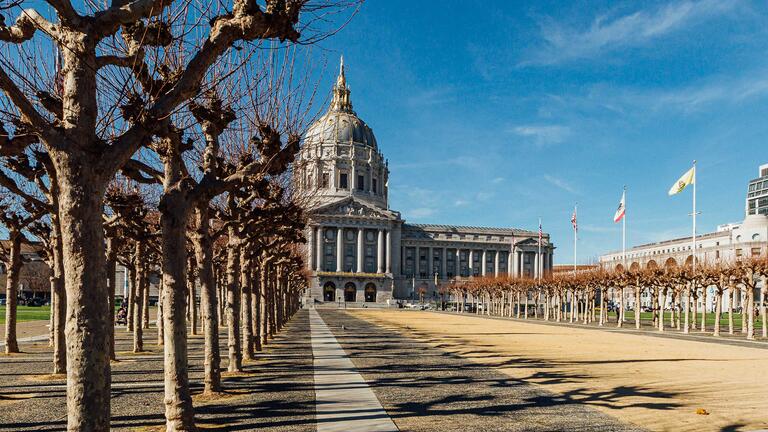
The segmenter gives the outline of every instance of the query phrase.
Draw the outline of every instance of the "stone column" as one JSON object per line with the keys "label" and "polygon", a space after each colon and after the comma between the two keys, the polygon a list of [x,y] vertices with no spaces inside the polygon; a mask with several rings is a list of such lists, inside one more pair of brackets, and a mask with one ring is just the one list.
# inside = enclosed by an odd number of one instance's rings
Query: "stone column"
{"label": "stone column", "polygon": [[357,273],[363,272],[363,260],[365,251],[364,250],[364,228],[358,228],[357,237],[357,248],[356,263],[357,267],[356,269]]}
{"label": "stone column", "polygon": [[441,279],[447,279],[447,248],[442,248],[441,260]]}
{"label": "stone column", "polygon": [[386,273],[392,273],[392,247],[391,230],[387,230],[385,235],[386,237],[386,252],[385,250],[386,262],[385,269]]}
{"label": "stone column", "polygon": [[323,256],[324,250],[323,246],[325,240],[323,234],[323,229],[320,225],[317,228],[316,240],[317,238],[316,247],[316,252],[317,266],[316,264],[317,271],[323,271]]}
{"label": "stone column", "polygon": [[307,262],[309,270],[315,270],[315,266],[316,262],[315,257],[315,252],[316,248],[314,244],[315,238],[315,228],[311,226],[308,233],[307,252]]}
{"label": "stone column", "polygon": [[384,264],[383,260],[384,254],[384,231],[381,229],[378,230],[377,249],[377,273],[384,273]]}
{"label": "stone column", "polygon": [[487,252],[484,248],[482,251],[481,258],[481,276],[486,276],[487,272]]}
{"label": "stone column", "polygon": [[496,250],[495,252],[494,250],[494,276],[497,277],[499,276],[499,271],[500,251]]}
{"label": "stone column", "polygon": [[513,246],[511,252],[509,252],[508,257],[508,268],[507,270],[508,274],[514,277],[517,277],[517,257],[518,255]]}
{"label": "stone column", "polygon": [[337,228],[336,245],[336,272],[343,272],[343,228],[339,227]]}
{"label": "stone column", "polygon": [[537,250],[534,254],[534,278],[538,278],[540,269],[539,270],[540,260],[540,255]]}
{"label": "stone column", "polygon": [[469,276],[473,276],[474,275],[473,268],[473,256],[474,252],[471,248],[468,253],[467,259],[468,263],[468,268]]}
{"label": "stone column", "polygon": [[415,259],[414,262],[414,277],[419,278],[420,276],[420,262],[419,247],[415,245],[414,250]]}
{"label": "stone column", "polygon": [[426,272],[429,279],[433,279],[434,277],[434,271],[435,271],[433,263],[433,247],[429,246],[431,247],[428,247],[427,268]]}
{"label": "stone column", "polygon": [[455,276],[457,277],[461,276],[460,252],[460,250],[457,246],[456,250],[455,269]]}

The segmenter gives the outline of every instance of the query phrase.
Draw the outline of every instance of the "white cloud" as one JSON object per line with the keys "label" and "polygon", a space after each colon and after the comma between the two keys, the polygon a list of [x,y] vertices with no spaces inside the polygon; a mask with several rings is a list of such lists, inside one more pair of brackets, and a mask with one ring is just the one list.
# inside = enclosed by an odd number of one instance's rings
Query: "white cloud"
{"label": "white cloud", "polygon": [[512,130],[515,134],[526,137],[531,138],[536,146],[543,147],[548,145],[561,143],[570,135],[571,131],[569,127],[557,125],[523,125],[512,128]]}
{"label": "white cloud", "polygon": [[436,209],[427,207],[416,208],[411,210],[407,212],[407,216],[415,218],[422,218],[431,216],[435,214]]}
{"label": "white cloud", "polygon": [[536,51],[521,64],[555,64],[574,59],[594,57],[604,52],[623,47],[640,45],[684,28],[730,11],[741,1],[738,0],[685,0],[669,3],[653,10],[640,10],[633,13],[616,17],[600,16],[596,17],[587,29],[573,29],[554,22],[541,23],[541,35],[545,42],[544,46]]}
{"label": "white cloud", "polygon": [[454,102],[456,99],[456,93],[454,89],[450,87],[445,87],[441,88],[436,88],[423,90],[411,95],[406,101],[407,105],[411,107],[423,107],[446,104]]}
{"label": "white cloud", "polygon": [[497,177],[490,181],[494,184],[498,184],[504,181],[505,180],[504,177]]}
{"label": "white cloud", "polygon": [[469,205],[469,202],[463,199],[458,199],[454,201],[454,206],[459,207]]}
{"label": "white cloud", "polygon": [[556,177],[546,174],[548,175],[544,175],[544,179],[548,182],[554,186],[563,190],[570,193],[576,193],[576,190],[566,181]]}

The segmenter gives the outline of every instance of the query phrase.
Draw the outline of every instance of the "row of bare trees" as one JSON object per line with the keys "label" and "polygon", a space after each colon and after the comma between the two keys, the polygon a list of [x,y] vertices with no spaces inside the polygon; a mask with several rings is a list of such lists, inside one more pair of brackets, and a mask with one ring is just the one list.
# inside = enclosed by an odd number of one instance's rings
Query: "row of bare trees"
{"label": "row of bare trees", "polygon": [[[768,302],[768,258],[743,259],[731,264],[698,266],[695,270],[688,266],[645,269],[640,271],[609,271],[598,270],[556,274],[542,279],[502,277],[487,277],[462,280],[447,287],[456,303],[456,311],[527,319],[531,316],[549,321],[604,325],[609,324],[609,309],[615,308],[615,326],[622,327],[627,321],[627,310],[633,309],[635,327],[639,329],[642,325],[641,303],[644,297],[648,299],[652,326],[662,332],[667,326],[688,333],[694,330],[710,332],[715,336],[721,335],[720,320],[727,311],[729,334],[735,334],[737,324],[741,333],[748,339],[755,339],[755,324],[759,314],[762,338],[768,338],[768,324],[766,318]],[[707,306],[712,303],[715,325],[709,328]],[[743,309],[740,322],[735,324],[735,311]]]}
{"label": "row of bare trees", "polygon": [[[195,430],[187,360],[187,333],[197,331],[200,316],[205,340],[205,392],[221,391],[219,325],[227,325],[228,370],[239,370],[298,307],[298,294],[305,282],[296,248],[302,240],[303,215],[290,187],[290,165],[298,149],[313,92],[309,45],[334,33],[356,9],[357,0],[239,0],[207,4],[169,0],[112,0],[110,4],[48,0],[46,8],[25,0],[0,5],[0,40],[4,43],[0,55],[0,214],[10,237],[7,259],[9,303],[14,300],[20,262],[18,243],[34,237],[42,240],[45,258],[51,267],[53,373],[67,373],[67,430],[107,431],[110,423],[110,359],[114,358],[115,267],[119,263],[128,268],[130,331],[134,332],[134,350],[142,350],[142,333],[148,323],[148,276],[157,271],[161,276],[157,322],[158,340],[164,347],[166,430]],[[8,351],[16,350],[14,305],[9,304]]]}

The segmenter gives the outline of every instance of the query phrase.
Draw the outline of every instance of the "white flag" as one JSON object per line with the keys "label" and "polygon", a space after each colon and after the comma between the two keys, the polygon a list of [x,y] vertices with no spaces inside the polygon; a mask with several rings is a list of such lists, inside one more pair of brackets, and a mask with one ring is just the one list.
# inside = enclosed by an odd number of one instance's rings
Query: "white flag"
{"label": "white flag", "polygon": [[690,169],[677,180],[671,187],[668,193],[670,196],[681,192],[689,185],[695,183],[695,166]]}
{"label": "white flag", "polygon": [[625,215],[625,192],[623,192],[621,200],[617,209],[614,216],[614,222],[616,223],[620,221]]}

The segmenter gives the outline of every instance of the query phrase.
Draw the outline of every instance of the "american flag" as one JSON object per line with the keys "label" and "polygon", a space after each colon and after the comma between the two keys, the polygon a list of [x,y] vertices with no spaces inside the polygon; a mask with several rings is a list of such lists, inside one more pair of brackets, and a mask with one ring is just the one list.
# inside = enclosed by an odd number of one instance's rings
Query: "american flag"
{"label": "american flag", "polygon": [[539,245],[541,245],[543,236],[542,226],[541,221],[539,221],[539,225],[538,238]]}
{"label": "american flag", "polygon": [[574,209],[574,211],[572,215],[571,220],[572,225],[575,232],[578,232],[578,228],[577,217],[576,209]]}

